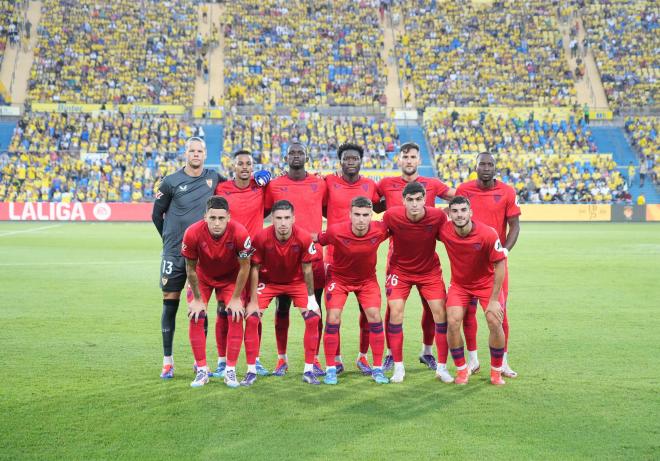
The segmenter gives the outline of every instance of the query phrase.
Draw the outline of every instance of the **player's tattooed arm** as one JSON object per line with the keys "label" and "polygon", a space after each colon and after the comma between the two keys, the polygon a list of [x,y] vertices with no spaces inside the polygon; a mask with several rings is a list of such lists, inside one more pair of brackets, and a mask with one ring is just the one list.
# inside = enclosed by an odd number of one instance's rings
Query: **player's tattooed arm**
{"label": "player's tattooed arm", "polygon": [[505,274],[505,263],[506,259],[502,259],[494,264],[494,278],[493,287],[486,312],[487,315],[489,312],[501,321],[503,320],[503,315],[504,313],[501,305],[499,299]]}
{"label": "player's tattooed arm", "polygon": [[201,297],[199,289],[199,283],[196,271],[197,261],[196,259],[190,259],[186,258],[186,272],[189,285],[193,294],[193,301],[189,304],[188,313],[188,317],[197,321],[200,313],[206,311],[206,307]]}
{"label": "player's tattooed arm", "polygon": [[520,223],[519,216],[514,216],[507,219],[508,227],[508,232],[506,240],[504,246],[507,250],[507,252],[511,250],[515,245],[517,241],[520,231]]}
{"label": "player's tattooed arm", "polygon": [[312,263],[302,263],[302,269],[305,283],[307,288],[308,294],[310,296],[314,295],[314,278],[312,266]]}
{"label": "player's tattooed arm", "polygon": [[260,265],[253,263],[251,264],[249,281],[250,283],[249,290],[250,296],[250,300],[248,304],[246,314],[249,315],[253,312],[259,312],[258,303],[259,277],[259,273]]}
{"label": "player's tattooed arm", "polygon": [[229,310],[232,316],[232,321],[238,321],[244,315],[245,311],[243,303],[241,299],[241,295],[244,289],[250,273],[250,257],[245,258],[239,258],[239,269],[233,294],[227,306],[227,310]]}

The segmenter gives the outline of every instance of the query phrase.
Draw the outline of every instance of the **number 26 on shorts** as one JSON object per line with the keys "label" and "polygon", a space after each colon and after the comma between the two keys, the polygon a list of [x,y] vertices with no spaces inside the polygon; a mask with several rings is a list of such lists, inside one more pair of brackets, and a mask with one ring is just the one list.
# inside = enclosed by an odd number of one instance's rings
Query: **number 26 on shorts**
{"label": "number 26 on shorts", "polygon": [[398,284],[398,276],[395,274],[388,274],[386,278],[386,286],[388,285],[393,286],[397,286]]}

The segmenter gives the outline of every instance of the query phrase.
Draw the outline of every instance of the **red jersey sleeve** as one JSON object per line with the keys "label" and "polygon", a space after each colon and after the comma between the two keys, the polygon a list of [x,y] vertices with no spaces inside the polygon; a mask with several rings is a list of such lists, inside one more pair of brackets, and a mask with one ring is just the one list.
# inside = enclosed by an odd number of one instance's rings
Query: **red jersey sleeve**
{"label": "red jersey sleeve", "polygon": [[380,202],[382,195],[379,190],[378,185],[377,183],[374,183],[373,191],[372,195],[371,200],[374,205]]}
{"label": "red jersey sleeve", "polygon": [[512,187],[508,187],[507,196],[506,214],[506,218],[509,218],[521,215],[521,210],[518,203],[518,197],[515,191]]}
{"label": "red jersey sleeve", "polygon": [[441,198],[446,194],[449,189],[449,187],[444,183],[438,179],[435,179],[434,182],[435,192],[435,196]]}
{"label": "red jersey sleeve", "polygon": [[264,196],[264,207],[267,211],[271,209],[273,205],[273,201],[272,188],[267,185]]}
{"label": "red jersey sleeve", "polygon": [[234,242],[238,258],[241,259],[246,259],[252,256],[254,249],[252,245],[251,239],[246,229],[241,225],[236,225],[235,227]]}
{"label": "red jersey sleeve", "polygon": [[485,237],[487,247],[490,248],[489,255],[489,260],[492,264],[502,260],[506,258],[506,254],[497,234],[495,230],[489,227],[487,234]]}
{"label": "red jersey sleeve", "polygon": [[198,259],[197,244],[197,239],[196,234],[194,231],[193,226],[190,226],[185,232],[182,242],[181,255],[186,258],[192,260]]}
{"label": "red jersey sleeve", "polygon": [[252,245],[254,252],[251,258],[251,262],[255,264],[262,264],[264,259],[264,251],[263,249],[265,240],[263,231],[257,234],[252,243]]}
{"label": "red jersey sleeve", "polygon": [[312,240],[311,235],[307,232],[301,231],[299,237],[301,242],[304,249],[301,259],[302,263],[310,263],[317,259],[317,250],[315,245]]}
{"label": "red jersey sleeve", "polygon": [[318,243],[322,246],[326,246],[332,244],[331,241],[331,237],[328,231],[324,231],[318,235]]}

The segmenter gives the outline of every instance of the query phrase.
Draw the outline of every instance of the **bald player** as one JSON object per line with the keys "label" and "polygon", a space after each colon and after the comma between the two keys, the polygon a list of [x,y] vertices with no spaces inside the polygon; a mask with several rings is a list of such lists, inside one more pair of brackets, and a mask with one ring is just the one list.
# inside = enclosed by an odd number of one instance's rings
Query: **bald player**
{"label": "bald player", "polygon": [[[456,195],[467,197],[471,204],[471,209],[475,219],[495,229],[507,255],[514,248],[520,232],[519,217],[521,213],[516,192],[514,188],[501,182],[495,178],[496,164],[494,156],[488,152],[483,152],[478,155],[476,162],[477,179],[462,184],[457,188]],[[468,350],[468,366],[472,374],[479,372],[480,368],[477,352],[477,327],[476,314],[477,306],[475,301],[470,306],[466,313],[463,325],[466,343]],[[502,325],[505,338],[504,356],[501,371],[503,376],[513,378],[517,376],[516,372],[511,369],[508,362],[508,348],[509,328],[507,311],[508,287],[508,257],[504,262],[505,275],[502,290],[504,315]]]}
{"label": "bald player", "polygon": [[186,163],[183,168],[167,176],[159,183],[155,198],[152,214],[152,220],[163,241],[162,259],[160,269],[160,285],[163,295],[161,324],[163,348],[163,367],[160,375],[162,379],[170,379],[174,377],[174,366],[172,348],[176,318],[181,294],[187,279],[185,258],[180,253],[184,232],[190,225],[202,219],[205,213],[207,199],[212,196],[217,184],[227,180],[213,170],[203,168],[207,153],[205,141],[198,137],[190,137],[185,144],[185,155]]}

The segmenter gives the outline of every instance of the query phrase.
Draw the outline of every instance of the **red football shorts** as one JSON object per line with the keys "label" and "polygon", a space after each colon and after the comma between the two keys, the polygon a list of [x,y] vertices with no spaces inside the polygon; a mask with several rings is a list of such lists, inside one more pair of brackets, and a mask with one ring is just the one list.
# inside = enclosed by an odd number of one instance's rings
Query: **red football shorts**
{"label": "red football shorts", "polygon": [[395,268],[390,268],[387,274],[386,283],[386,295],[388,300],[401,299],[406,300],[409,296],[412,287],[416,285],[421,297],[427,300],[437,300],[446,298],[446,290],[440,267],[426,274],[417,274],[405,273]]}
{"label": "red football shorts", "polygon": [[376,277],[366,280],[359,284],[349,284],[345,283],[333,276],[330,269],[327,279],[325,289],[325,299],[326,309],[343,309],[348,296],[351,292],[355,293],[357,300],[364,309],[376,307],[381,308],[381,291]]}
{"label": "red football shorts", "polygon": [[[483,309],[486,311],[492,291],[492,286],[478,289],[467,289],[453,283],[450,283],[446,305],[448,307],[459,307],[468,308],[471,302],[474,305],[477,298]],[[504,290],[500,291],[499,301],[503,309],[506,309],[504,294]]]}
{"label": "red football shorts", "polygon": [[[216,301],[225,303],[225,306],[228,305],[235,290],[235,280],[219,281],[215,281],[211,284],[207,284],[204,280],[199,279],[199,288],[200,294],[204,303],[208,304],[212,293],[215,289]],[[245,304],[245,299],[242,300]]]}
{"label": "red football shorts", "polygon": [[307,308],[308,298],[308,294],[306,284],[302,282],[297,282],[284,284],[270,283],[259,283],[257,289],[259,310],[267,309],[273,298],[274,298],[280,295],[286,295],[292,298],[293,306],[299,308]]}

